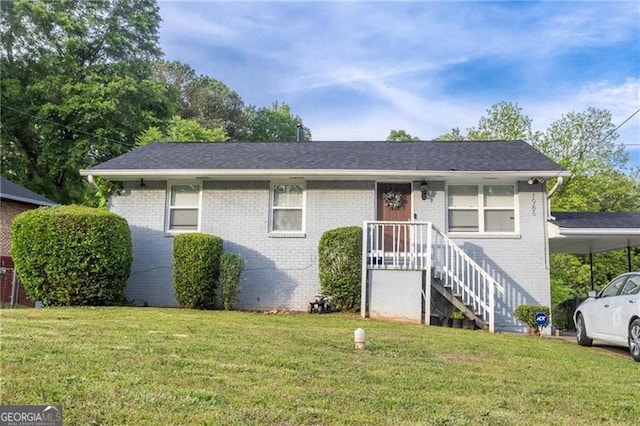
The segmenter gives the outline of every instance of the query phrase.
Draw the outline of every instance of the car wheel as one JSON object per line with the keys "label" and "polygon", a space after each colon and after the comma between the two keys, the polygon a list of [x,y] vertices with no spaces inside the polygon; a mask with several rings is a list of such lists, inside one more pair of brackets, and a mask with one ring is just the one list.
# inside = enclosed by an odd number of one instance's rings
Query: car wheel
{"label": "car wheel", "polygon": [[636,318],[637,319],[633,320],[629,328],[629,332],[628,339],[629,349],[630,353],[634,360],[640,362],[640,319]]}
{"label": "car wheel", "polygon": [[593,341],[592,339],[588,338],[584,321],[583,317],[580,313],[576,318],[577,342],[580,346],[591,346]]}

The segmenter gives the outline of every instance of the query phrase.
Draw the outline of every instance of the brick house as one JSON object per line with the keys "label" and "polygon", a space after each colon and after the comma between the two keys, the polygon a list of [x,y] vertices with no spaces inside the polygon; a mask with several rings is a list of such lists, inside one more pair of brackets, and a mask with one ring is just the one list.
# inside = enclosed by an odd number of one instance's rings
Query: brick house
{"label": "brick house", "polygon": [[282,309],[305,310],[319,291],[317,248],[323,232],[342,226],[362,226],[364,230],[362,304],[363,316],[400,318],[425,323],[433,313],[442,314],[443,297],[467,315],[492,329],[525,330],[512,314],[515,307],[523,303],[550,305],[547,179],[569,173],[524,141],[406,142],[311,142],[158,143],[145,146],[81,172],[91,181],[95,175],[119,183],[122,190],[110,199],[110,209],[128,220],[134,244],[134,264],[125,294],[135,303],[162,306],[176,306],[172,283],[172,241],[177,233],[198,231],[222,236],[225,250],[241,254],[246,265],[238,302],[242,310]]}
{"label": "brick house", "polygon": [[11,298],[13,294],[14,301],[20,305],[33,306],[34,302],[29,300],[26,296],[23,287],[19,284],[13,289],[13,263],[10,256],[11,241],[10,232],[10,227],[14,217],[23,212],[44,206],[54,206],[54,202],[3,177],[0,177],[0,267],[6,272],[2,275],[0,288],[2,303],[12,303]]}

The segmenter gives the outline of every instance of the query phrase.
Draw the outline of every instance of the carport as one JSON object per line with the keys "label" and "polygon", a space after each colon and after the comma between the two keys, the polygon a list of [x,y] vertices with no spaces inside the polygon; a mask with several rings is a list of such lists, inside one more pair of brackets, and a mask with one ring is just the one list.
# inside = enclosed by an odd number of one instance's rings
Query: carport
{"label": "carport", "polygon": [[591,286],[594,287],[593,276],[593,254],[621,249],[627,249],[627,258],[628,268],[630,272],[632,267],[631,258],[631,247],[640,247],[640,213],[634,212],[554,212],[549,222],[549,249],[551,253],[589,254],[591,267]]}

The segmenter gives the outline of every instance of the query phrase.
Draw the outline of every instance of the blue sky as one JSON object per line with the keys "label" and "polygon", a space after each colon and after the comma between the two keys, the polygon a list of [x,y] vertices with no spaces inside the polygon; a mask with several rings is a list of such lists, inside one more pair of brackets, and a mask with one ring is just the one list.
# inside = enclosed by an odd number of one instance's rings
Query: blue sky
{"label": "blue sky", "polygon": [[[167,60],[177,60],[191,65],[197,72],[218,79],[237,92],[245,102],[262,107],[276,101],[286,102],[311,130],[314,140],[384,140],[392,129],[403,129],[423,139],[432,139],[456,126],[465,129],[474,125],[490,106],[501,101],[516,102],[532,120],[534,129],[542,131],[565,113],[585,110],[588,106],[609,109],[617,126],[640,107],[640,2],[559,2],[460,2],[361,2],[355,1],[279,2],[160,1],[161,24],[160,43]],[[620,128],[618,142],[626,144],[633,165],[640,165],[640,113]]]}

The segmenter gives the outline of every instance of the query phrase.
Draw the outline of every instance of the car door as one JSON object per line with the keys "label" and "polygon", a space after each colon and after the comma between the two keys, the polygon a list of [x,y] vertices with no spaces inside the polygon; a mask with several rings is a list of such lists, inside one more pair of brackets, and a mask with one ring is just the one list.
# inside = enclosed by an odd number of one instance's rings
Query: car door
{"label": "car door", "polygon": [[597,298],[593,301],[587,314],[587,330],[590,338],[596,338],[604,340],[609,340],[609,336],[611,336],[615,327],[611,324],[616,321],[621,322],[620,312],[615,313],[615,306],[619,304],[618,296],[627,278],[625,275],[616,278],[598,294]]}
{"label": "car door", "polygon": [[620,295],[616,297],[617,301],[614,307],[615,310],[619,311],[621,320],[619,323],[613,324],[612,338],[618,339],[623,343],[627,342],[629,322],[632,316],[640,313],[640,274],[630,274],[627,279],[624,286],[621,291]]}

